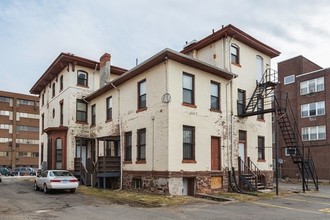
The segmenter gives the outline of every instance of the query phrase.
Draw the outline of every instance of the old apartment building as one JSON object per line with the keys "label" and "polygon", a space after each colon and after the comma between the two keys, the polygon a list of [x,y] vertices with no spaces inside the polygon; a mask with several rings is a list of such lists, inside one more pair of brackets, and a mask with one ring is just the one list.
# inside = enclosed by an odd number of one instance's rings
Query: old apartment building
{"label": "old apartment building", "polygon": [[24,166],[39,167],[39,158],[39,100],[37,96],[33,96],[3,91],[0,91],[0,166],[12,168],[20,166]]}
{"label": "old apartment building", "polygon": [[272,126],[270,114],[247,117],[237,117],[240,108],[244,108],[246,101],[253,93],[257,83],[262,77],[265,70],[270,67],[271,58],[278,56],[279,52],[235,27],[228,25],[201,40],[187,44],[181,52],[165,49],[154,55],[134,68],[127,70],[111,65],[111,54],[104,54],[99,62],[69,54],[61,53],[29,91],[40,96],[41,131],[40,140],[40,163],[45,161],[48,168],[69,169],[79,176],[84,184],[111,187],[142,189],[160,193],[179,195],[192,195],[198,192],[210,192],[228,189],[228,171],[232,169],[238,170],[238,156],[243,161],[251,161],[263,171],[269,185],[272,181]]}
{"label": "old apartment building", "polygon": [[[330,155],[330,144],[327,137],[330,136],[330,131],[327,127],[329,120],[329,108],[327,108],[330,99],[327,85],[330,83],[329,70],[323,68],[302,56],[298,56],[278,63],[279,82],[283,82],[277,88],[279,92],[288,94],[288,98],[290,102],[298,130],[300,131],[302,141],[305,148],[305,155],[309,148],[319,180],[330,180],[330,163],[329,159]],[[283,162],[281,166],[281,173],[282,177],[301,178],[298,168],[290,158],[292,153],[294,156],[296,153],[295,149],[286,147],[282,137],[279,140],[279,155]]]}

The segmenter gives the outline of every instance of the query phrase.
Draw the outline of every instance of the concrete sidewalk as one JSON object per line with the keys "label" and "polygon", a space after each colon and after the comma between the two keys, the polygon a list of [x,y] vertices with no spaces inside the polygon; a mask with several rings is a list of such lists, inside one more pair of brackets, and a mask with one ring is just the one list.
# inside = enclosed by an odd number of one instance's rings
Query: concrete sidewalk
{"label": "concrete sidewalk", "polygon": [[[330,198],[330,184],[328,183],[319,183],[319,189],[320,190],[316,191],[314,184],[310,183],[309,185],[308,183],[309,189],[310,190],[305,190],[305,194],[308,195],[318,197],[326,198]],[[294,182],[286,183],[288,182],[279,181],[279,193],[303,193],[302,182],[296,181],[298,182]],[[276,185],[275,183],[273,184],[274,188],[273,190],[275,193],[276,189]]]}

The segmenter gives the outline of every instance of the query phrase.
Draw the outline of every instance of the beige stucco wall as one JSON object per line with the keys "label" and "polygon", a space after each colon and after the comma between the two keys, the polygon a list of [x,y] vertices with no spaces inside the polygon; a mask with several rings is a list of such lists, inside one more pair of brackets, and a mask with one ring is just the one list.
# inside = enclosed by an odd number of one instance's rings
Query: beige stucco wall
{"label": "beige stucco wall", "polygon": [[[124,146],[124,133],[132,131],[132,164],[125,164],[123,169],[134,170],[152,170],[165,171],[168,167],[167,154],[168,150],[167,139],[168,139],[167,104],[161,103],[161,96],[166,92],[165,77],[165,64],[161,64],[117,87],[118,91],[114,89],[98,97],[90,102],[90,106],[96,103],[96,126],[92,130],[92,134],[97,137],[113,135],[117,135],[121,134],[118,130],[120,127],[122,136],[122,149]],[[137,152],[136,148],[137,142],[137,129],[146,128],[146,164],[136,164]],[[147,110],[137,112],[137,101],[138,91],[137,87],[138,83],[146,78],[147,104]],[[106,98],[112,96],[113,112],[113,120],[109,122],[105,122]],[[117,106],[120,101],[120,107]],[[118,95],[120,96],[118,100]]]}
{"label": "beige stucco wall", "polygon": [[[191,52],[189,55],[238,75],[238,77],[232,80],[232,86],[222,86],[222,101],[224,101],[221,117],[223,122],[224,133],[228,132],[228,137],[221,138],[223,148],[222,149],[222,166],[225,167],[237,166],[236,159],[238,155],[238,131],[243,130],[247,132],[247,156],[262,169],[267,170],[272,169],[272,150],[271,129],[272,131],[271,116],[269,113],[264,115],[265,121],[263,122],[257,120],[257,116],[252,116],[244,119],[237,117],[237,107],[236,102],[238,89],[242,89],[246,91],[246,99],[251,97],[256,86],[256,79],[260,80],[257,76],[257,72],[256,59],[257,55],[263,58],[264,71],[265,70],[270,67],[271,62],[269,57],[242,43],[233,38],[224,38],[200,50]],[[265,161],[261,162],[257,162],[258,142],[257,144],[258,136],[262,136],[265,137]],[[236,44],[239,48],[240,66],[231,64],[230,59],[230,47],[231,43]],[[190,109],[190,114],[196,114],[197,109]],[[209,147],[211,143],[202,143]],[[230,148],[232,144],[234,148]],[[196,85],[196,91],[198,88]],[[205,120],[201,122],[206,122]],[[229,126],[227,131],[227,126]]]}
{"label": "beige stucco wall", "polygon": [[[210,152],[211,148],[211,136],[221,137],[221,141],[223,142],[225,138],[225,133],[223,125],[225,122],[225,99],[222,95],[227,93],[225,91],[227,81],[221,78],[184,65],[173,62],[169,71],[170,89],[169,91],[172,97],[172,100],[169,105],[169,144],[170,148],[169,157],[169,170],[178,171],[182,170],[187,171],[206,171],[211,170],[211,156]],[[183,125],[195,127],[195,158],[197,163],[182,163],[183,154],[182,145]],[[182,104],[182,76],[183,72],[195,75],[195,102],[196,108],[184,106]],[[210,83],[212,80],[221,84],[221,106],[222,113],[210,111]],[[221,152],[223,156],[226,152]]]}
{"label": "beige stucco wall", "polygon": [[[98,72],[94,72],[95,70],[79,66],[75,66],[75,70],[73,71],[71,64],[69,69],[65,68],[59,73],[58,77],[51,82],[50,85],[55,84],[55,96],[52,98],[52,86],[46,85],[44,91],[44,97],[45,103],[42,107],[41,94],[40,97],[40,115],[44,114],[44,128],[53,127],[58,127],[60,124],[60,101],[63,101],[63,126],[69,127],[67,135],[67,169],[73,170],[75,150],[75,136],[89,137],[89,125],[81,125],[76,123],[76,99],[81,99],[94,91],[96,81],[98,84]],[[89,87],[85,87],[77,86],[77,70],[82,70],[88,72],[88,83]],[[48,142],[46,133],[41,133],[40,140],[39,152],[41,152],[41,145],[43,142],[44,148],[44,152],[43,159],[47,160],[47,146]],[[59,92],[60,86],[60,77],[63,76],[63,90]],[[53,118],[53,109],[55,109],[55,115]],[[40,129],[41,125],[42,121],[40,119]],[[38,162],[41,164],[42,160]]]}

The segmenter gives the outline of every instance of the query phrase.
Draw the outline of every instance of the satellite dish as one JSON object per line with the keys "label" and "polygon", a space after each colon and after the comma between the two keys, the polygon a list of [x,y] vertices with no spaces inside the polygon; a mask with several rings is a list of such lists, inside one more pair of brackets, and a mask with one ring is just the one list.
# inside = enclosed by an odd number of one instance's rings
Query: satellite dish
{"label": "satellite dish", "polygon": [[162,99],[161,99],[163,103],[169,103],[171,100],[171,95],[169,93],[165,93],[162,97]]}
{"label": "satellite dish", "polygon": [[278,161],[279,164],[283,164],[283,159],[279,158]]}

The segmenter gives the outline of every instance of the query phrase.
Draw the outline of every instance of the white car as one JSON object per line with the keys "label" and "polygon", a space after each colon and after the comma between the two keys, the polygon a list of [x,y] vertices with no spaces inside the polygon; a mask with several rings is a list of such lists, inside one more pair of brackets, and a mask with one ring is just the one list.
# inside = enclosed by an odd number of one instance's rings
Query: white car
{"label": "white car", "polygon": [[52,190],[68,190],[72,193],[74,193],[79,184],[79,182],[77,178],[72,175],[69,171],[65,170],[45,170],[39,175],[37,175],[34,185],[34,190],[38,190],[42,189],[45,194],[51,191]]}

